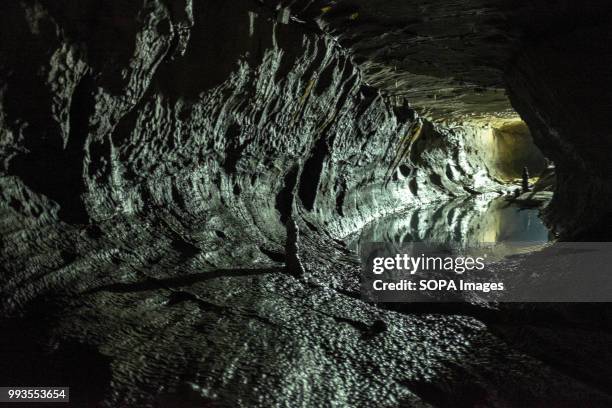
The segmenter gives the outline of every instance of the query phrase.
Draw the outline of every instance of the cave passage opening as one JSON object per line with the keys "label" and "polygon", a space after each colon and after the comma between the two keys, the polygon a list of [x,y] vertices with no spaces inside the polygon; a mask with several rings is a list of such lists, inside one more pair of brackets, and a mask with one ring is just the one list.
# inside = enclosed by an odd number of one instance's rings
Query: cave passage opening
{"label": "cave passage opening", "polygon": [[[436,242],[465,244],[510,242],[545,243],[554,239],[554,235],[544,221],[543,211],[552,198],[556,181],[554,165],[535,144],[528,125],[517,115],[510,118],[491,117],[486,119],[453,126],[440,125],[427,121],[423,131],[411,148],[404,161],[397,166],[395,179],[404,180],[409,185],[410,193],[419,194],[418,173],[429,172],[426,182],[430,183],[419,190],[453,190],[453,185],[462,185],[463,189],[459,194],[440,195],[440,199],[429,202],[416,204],[391,215],[375,220],[364,227],[356,239],[350,241],[350,245],[356,250],[362,242],[392,242],[396,244],[415,242]],[[441,146],[449,151],[441,152],[435,150]],[[426,157],[435,157],[429,163]],[[444,166],[440,165],[444,160],[448,161]]]}
{"label": "cave passage opening", "polygon": [[549,167],[552,169],[552,164],[548,158],[544,155],[534,142],[528,127],[522,120],[512,120],[514,121],[505,122],[500,125],[490,127],[490,133],[492,140],[492,166],[500,177],[503,180],[509,183],[516,182],[522,178],[524,169],[527,168],[532,182],[538,181],[542,175]]}

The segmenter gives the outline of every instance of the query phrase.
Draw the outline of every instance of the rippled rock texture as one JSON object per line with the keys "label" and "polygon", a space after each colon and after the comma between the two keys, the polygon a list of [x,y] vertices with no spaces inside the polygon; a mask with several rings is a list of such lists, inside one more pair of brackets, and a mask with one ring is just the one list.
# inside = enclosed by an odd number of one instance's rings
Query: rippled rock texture
{"label": "rippled rock texture", "polygon": [[[5,5],[3,53],[8,57],[1,65],[6,84],[2,90],[3,197],[8,251],[22,257],[29,250],[18,241],[19,232],[50,225],[62,229],[79,228],[95,238],[105,236],[106,225],[115,230],[125,226],[115,239],[150,229],[161,229],[178,252],[197,257],[210,268],[273,260],[285,241],[285,223],[292,214],[310,221],[312,230],[322,227],[338,239],[378,215],[413,202],[426,201],[470,189],[495,185],[477,152],[470,156],[468,145],[478,143],[477,139],[421,121],[412,109],[393,107],[374,89],[362,84],[361,75],[344,51],[328,36],[299,24],[278,24],[275,13],[256,3],[211,4],[209,10],[186,3],[169,7],[161,2],[148,2],[145,7],[110,5],[103,14],[88,2],[80,5],[34,2],[29,5]],[[234,39],[223,43],[214,41],[215,36]],[[238,251],[229,243],[240,242]],[[17,34],[25,39],[20,43],[14,38]]]}
{"label": "rippled rock texture", "polygon": [[315,21],[354,54],[354,60],[364,71],[366,81],[383,89],[386,94],[405,99],[424,116],[441,123],[504,120],[516,116],[515,110],[527,123],[540,150],[556,163],[559,180],[555,198],[548,212],[548,222],[567,240],[608,240],[611,232],[610,193],[612,172],[607,157],[611,142],[609,123],[612,81],[609,68],[612,63],[609,27],[612,21],[612,8],[609,3],[597,0],[575,1],[570,0],[518,2],[505,0],[469,1],[429,0],[415,2],[376,0],[341,0],[330,2],[311,0],[295,0],[290,2],[298,19]]}
{"label": "rippled rock texture", "polygon": [[[366,83],[351,54],[317,24],[298,21],[264,2],[116,1],[43,1],[3,2],[0,6],[0,148],[1,156],[0,197],[2,340],[1,384],[71,385],[75,406],[343,406],[513,405],[523,401],[575,400],[608,401],[603,392],[503,343],[473,316],[404,315],[370,306],[357,298],[358,262],[341,239],[376,217],[404,206],[499,188],[494,170],[482,153],[481,133],[473,128],[448,129],[420,119],[413,109],[392,102]],[[298,228],[296,249],[308,276],[296,277],[285,271],[287,226],[293,220]]]}

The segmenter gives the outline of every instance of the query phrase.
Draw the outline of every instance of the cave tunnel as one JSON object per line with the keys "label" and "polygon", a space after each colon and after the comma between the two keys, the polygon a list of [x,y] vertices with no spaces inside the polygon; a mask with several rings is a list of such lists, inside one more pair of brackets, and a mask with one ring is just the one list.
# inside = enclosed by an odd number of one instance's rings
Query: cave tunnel
{"label": "cave tunnel", "polygon": [[[25,0],[0,3],[0,388],[0,404],[34,396],[14,390],[70,387],[67,406],[84,407],[612,407],[611,296],[608,243],[612,229],[612,134],[612,4],[606,1],[401,0]],[[364,293],[374,244],[396,249],[451,245],[454,251],[490,251],[495,279],[513,275],[511,289],[524,296],[508,301],[462,292],[448,301],[371,300]],[[581,296],[541,299],[532,294],[549,283],[555,292]],[[580,268],[593,264],[596,271],[573,282],[567,268]]]}

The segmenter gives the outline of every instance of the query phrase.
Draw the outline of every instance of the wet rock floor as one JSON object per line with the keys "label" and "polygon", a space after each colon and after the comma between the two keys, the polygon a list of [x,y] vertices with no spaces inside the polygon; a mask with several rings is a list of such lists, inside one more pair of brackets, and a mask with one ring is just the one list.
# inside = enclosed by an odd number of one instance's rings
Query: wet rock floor
{"label": "wet rock floor", "polygon": [[[1,384],[70,385],[73,406],[135,407],[334,406],[444,407],[611,406],[609,366],[610,321],[605,310],[596,306],[517,306],[490,308],[454,304],[393,306],[369,304],[361,300],[357,289],[359,262],[344,246],[313,233],[304,233],[304,247],[317,249],[303,258],[312,275],[300,280],[285,273],[281,265],[264,268],[207,270],[193,258],[181,256],[172,245],[157,244],[155,257],[129,256],[128,243],[119,248],[113,240],[116,258],[106,258],[104,238],[83,237],[91,251],[85,258],[40,276],[21,276],[21,287],[3,300],[14,317],[3,320]],[[80,231],[66,229],[46,232],[50,240],[57,234],[72,237]],[[124,274],[104,274],[104,270],[113,265]]]}

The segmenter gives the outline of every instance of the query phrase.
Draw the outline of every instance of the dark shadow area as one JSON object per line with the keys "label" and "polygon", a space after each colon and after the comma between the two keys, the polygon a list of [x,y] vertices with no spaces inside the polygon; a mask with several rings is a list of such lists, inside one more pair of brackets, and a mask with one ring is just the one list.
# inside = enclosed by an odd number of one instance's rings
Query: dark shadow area
{"label": "dark shadow area", "polygon": [[222,0],[212,0],[205,3],[193,2],[194,19],[197,23],[198,29],[191,32],[190,43],[184,56],[163,64],[160,68],[156,79],[157,85],[164,94],[194,100],[201,94],[222,83],[232,74],[238,74],[240,59],[256,65],[262,60],[263,54],[272,44],[272,35],[269,24],[265,23],[270,11],[253,1],[240,0],[229,3]]}
{"label": "dark shadow area", "polygon": [[[95,346],[70,339],[50,337],[54,330],[54,314],[61,313],[52,299],[32,304],[23,319],[5,319],[0,322],[0,381],[4,386],[38,386],[42,387],[65,386],[70,387],[70,403],[59,405],[79,408],[97,406],[104,398],[110,387],[111,375],[111,358],[101,354]],[[57,407],[58,404],[35,403],[37,407]],[[13,406],[24,407],[28,404],[20,403]]]}

